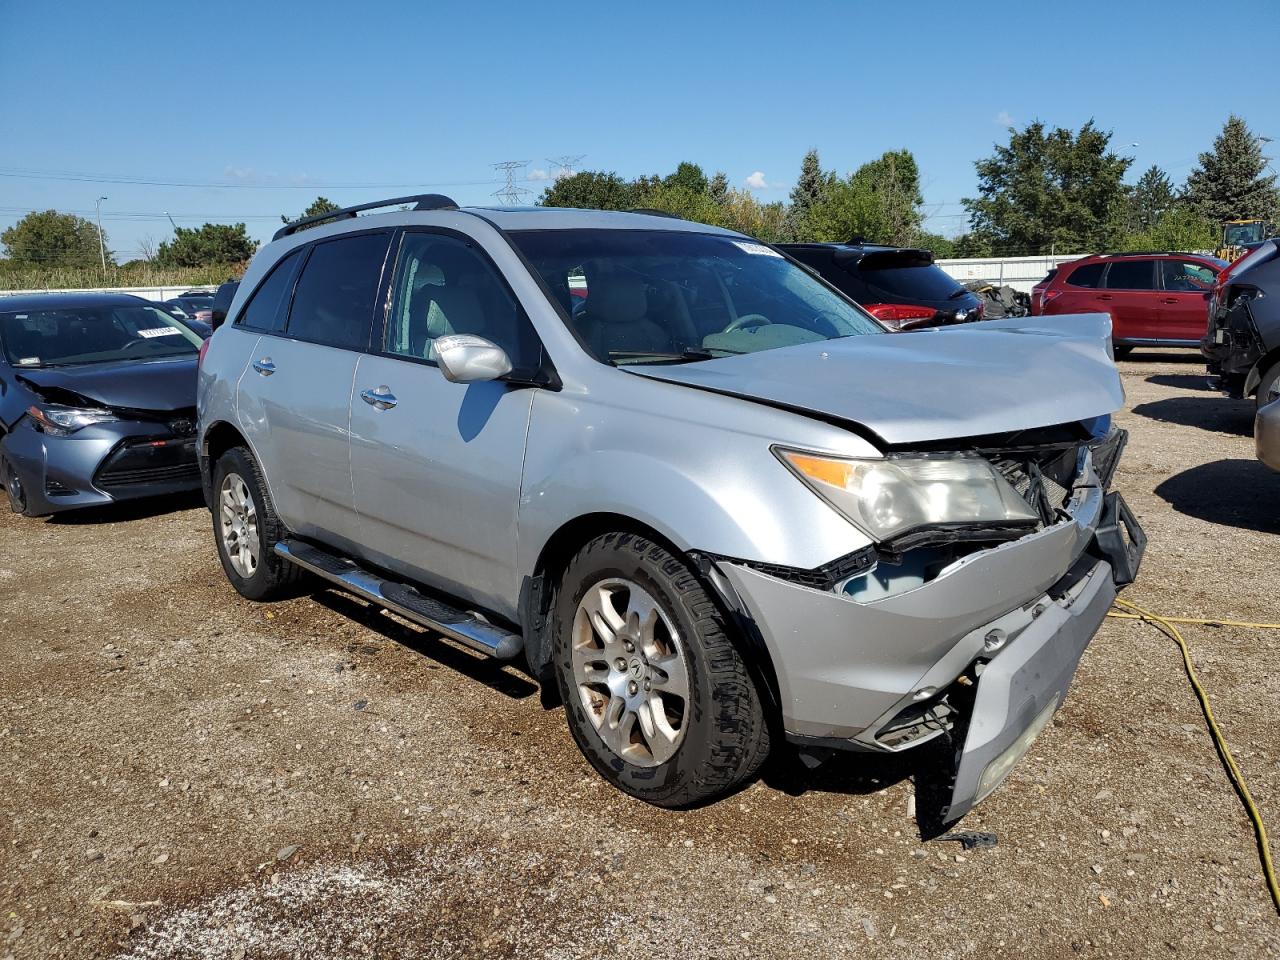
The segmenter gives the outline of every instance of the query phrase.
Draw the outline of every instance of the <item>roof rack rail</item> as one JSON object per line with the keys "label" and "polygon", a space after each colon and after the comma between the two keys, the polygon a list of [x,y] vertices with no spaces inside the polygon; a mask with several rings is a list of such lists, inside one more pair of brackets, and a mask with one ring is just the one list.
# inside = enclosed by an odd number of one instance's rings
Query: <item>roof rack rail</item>
{"label": "roof rack rail", "polygon": [[631,208],[624,211],[628,213],[662,217],[673,219],[683,219],[685,218],[671,212],[654,208],[648,208],[640,207],[638,208]]}
{"label": "roof rack rail", "polygon": [[1116,257],[1137,256],[1173,256],[1184,255],[1184,252],[1160,250],[1147,250],[1143,251],[1126,251],[1104,254],[1102,256]]}
{"label": "roof rack rail", "polygon": [[458,209],[456,202],[443,194],[423,194],[382,200],[346,207],[304,218],[286,224],[273,235],[273,241],[289,236],[306,227],[317,223],[357,217],[358,212],[396,205],[413,203],[415,211],[441,210]]}

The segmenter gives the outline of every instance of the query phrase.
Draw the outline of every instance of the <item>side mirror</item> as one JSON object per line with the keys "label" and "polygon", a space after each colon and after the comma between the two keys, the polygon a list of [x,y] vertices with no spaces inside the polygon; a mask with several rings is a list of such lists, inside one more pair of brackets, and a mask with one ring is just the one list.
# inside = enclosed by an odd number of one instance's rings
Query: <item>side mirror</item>
{"label": "side mirror", "polygon": [[434,342],[435,360],[446,379],[457,384],[497,380],[512,371],[511,361],[503,349],[485,338],[469,334],[454,334],[437,338]]}

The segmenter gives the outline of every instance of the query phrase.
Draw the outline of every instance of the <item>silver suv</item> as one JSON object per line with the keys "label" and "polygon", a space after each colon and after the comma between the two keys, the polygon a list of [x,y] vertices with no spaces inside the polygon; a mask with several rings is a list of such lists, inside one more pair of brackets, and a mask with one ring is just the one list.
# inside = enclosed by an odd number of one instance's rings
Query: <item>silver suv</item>
{"label": "silver suv", "polygon": [[[517,659],[564,703],[573,738],[598,773],[629,794],[660,806],[687,806],[728,792],[754,774],[782,738],[815,756],[831,749],[898,753],[944,737],[954,746],[954,786],[940,818],[954,821],[996,786],[1061,704],[1082,652],[1141,556],[1142,534],[1109,483],[1125,437],[1109,420],[1123,400],[1105,316],[1026,318],[892,336],[846,297],[773,248],[736,233],[649,213],[463,208],[434,195],[355,207],[285,227],[255,258],[200,363],[198,447],[224,572],[244,597],[268,601],[324,580],[494,658]],[[405,202],[413,209],[356,216]]]}

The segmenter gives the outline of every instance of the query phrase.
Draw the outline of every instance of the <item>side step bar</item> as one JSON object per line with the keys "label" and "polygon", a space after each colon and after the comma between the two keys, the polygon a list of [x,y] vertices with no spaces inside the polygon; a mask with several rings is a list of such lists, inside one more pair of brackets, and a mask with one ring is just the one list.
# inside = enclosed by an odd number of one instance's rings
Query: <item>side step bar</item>
{"label": "side step bar", "polygon": [[439,632],[479,652],[501,660],[512,660],[523,650],[523,640],[521,636],[419,592],[414,587],[370,573],[349,560],[300,541],[288,540],[276,543],[275,552],[281,557],[363,599],[392,611],[417,624]]}

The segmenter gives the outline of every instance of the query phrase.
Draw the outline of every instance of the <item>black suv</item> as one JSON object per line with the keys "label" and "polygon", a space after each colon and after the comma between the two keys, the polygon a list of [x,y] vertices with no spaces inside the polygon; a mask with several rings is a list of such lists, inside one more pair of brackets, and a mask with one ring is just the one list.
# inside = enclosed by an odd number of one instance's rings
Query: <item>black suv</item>
{"label": "black suv", "polygon": [[801,263],[814,269],[827,281],[865,308],[891,330],[903,330],[981,320],[983,315],[982,301],[936,265],[931,251],[852,242],[848,243],[779,243],[778,248]]}
{"label": "black suv", "polygon": [[1209,373],[1227,394],[1236,398],[1255,397],[1259,407],[1268,403],[1273,385],[1280,384],[1280,239],[1263,241],[1219,275],[1210,293],[1208,330],[1201,343],[1201,349],[1208,362]]}

